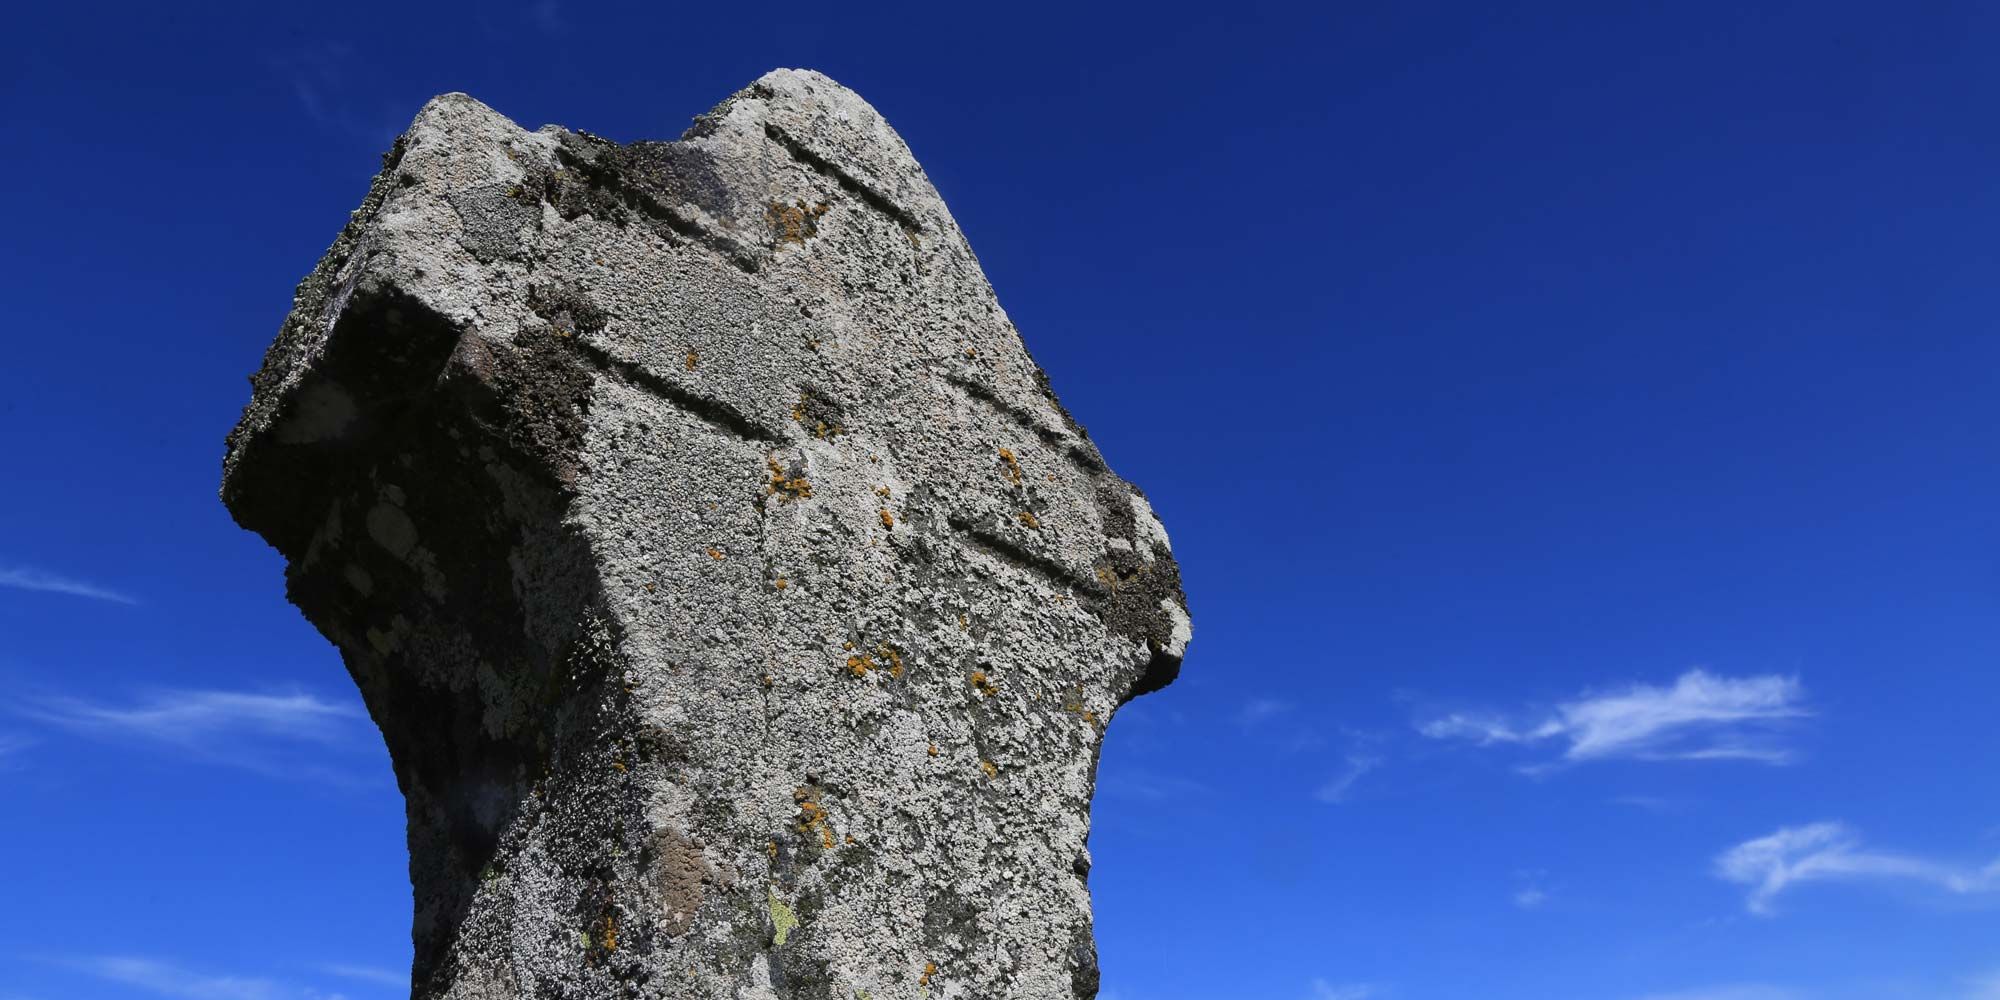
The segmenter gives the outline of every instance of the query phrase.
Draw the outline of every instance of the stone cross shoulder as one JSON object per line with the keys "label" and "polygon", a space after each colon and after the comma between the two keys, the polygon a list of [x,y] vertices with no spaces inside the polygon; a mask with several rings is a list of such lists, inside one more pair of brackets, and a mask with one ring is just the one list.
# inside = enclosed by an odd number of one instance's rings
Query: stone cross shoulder
{"label": "stone cross shoulder", "polygon": [[1091,998],[1098,988],[1087,879],[1090,799],[1104,727],[1121,703],[1173,680],[1191,633],[1177,567],[1159,521],[1058,402],[1009,321],[950,214],[901,139],[864,100],[820,74],[781,69],[726,99],[677,141],[622,144],[553,126],[529,132],[464,94],[434,98],[392,148],[362,205],[297,293],[228,447],[221,495],[236,519],[286,557],[288,596],[339,650],[385,738],[407,806],[417,998]]}

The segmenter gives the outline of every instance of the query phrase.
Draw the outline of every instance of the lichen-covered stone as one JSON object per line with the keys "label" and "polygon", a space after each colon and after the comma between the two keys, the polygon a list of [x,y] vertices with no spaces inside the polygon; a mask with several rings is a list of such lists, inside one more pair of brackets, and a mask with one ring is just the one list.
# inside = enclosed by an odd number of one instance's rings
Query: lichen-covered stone
{"label": "lichen-covered stone", "polygon": [[290,597],[338,648],[385,736],[408,807],[417,998],[1089,998],[1098,986],[1086,881],[1089,805],[1103,728],[1122,702],[1172,680],[1190,635],[1177,569],[1158,519],[1053,398],[945,207],[898,135],[860,98],[817,73],[777,70],[722,103],[678,141],[619,144],[552,126],[530,133],[463,94],[432,100],[390,153],[366,200],[298,294],[228,446],[222,496],[238,520],[284,553]]}

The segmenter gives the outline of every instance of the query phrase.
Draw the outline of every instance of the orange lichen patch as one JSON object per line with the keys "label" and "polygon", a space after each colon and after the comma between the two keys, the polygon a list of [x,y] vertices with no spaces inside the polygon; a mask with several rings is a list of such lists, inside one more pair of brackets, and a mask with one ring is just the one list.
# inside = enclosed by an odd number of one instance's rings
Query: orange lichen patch
{"label": "orange lichen patch", "polygon": [[700,359],[697,351],[693,349],[689,349],[686,354],[685,361],[685,367],[687,371],[692,372],[696,370]]}
{"label": "orange lichen patch", "polygon": [[648,582],[644,586],[645,591],[650,594],[656,592],[656,584],[652,582]]}
{"label": "orange lichen patch", "polygon": [[774,579],[773,585],[776,590],[785,590],[788,586],[788,579],[781,577]]}
{"label": "orange lichen patch", "polygon": [[712,547],[707,549],[707,553],[711,559],[718,561],[722,561],[725,557],[723,552],[716,548]]}
{"label": "orange lichen patch", "polygon": [[969,678],[970,685],[981,694],[989,697],[997,693],[999,689],[998,684],[991,680],[984,671],[974,671]]}
{"label": "orange lichen patch", "polygon": [[889,487],[885,485],[877,488],[876,493],[879,496],[886,499],[891,496],[891,491]]}
{"label": "orange lichen patch", "polygon": [[768,204],[764,217],[779,241],[800,244],[816,234],[818,221],[831,207],[826,203],[808,206],[802,199],[789,205],[774,201]]}
{"label": "orange lichen patch", "polygon": [[969,621],[966,615],[958,615],[958,621],[962,631],[965,630],[969,630]]}
{"label": "orange lichen patch", "polygon": [[1040,530],[1040,524],[1038,518],[1030,511],[1023,511],[1017,514],[1018,519],[1026,526],[1031,529]]}
{"label": "orange lichen patch", "polygon": [[609,952],[616,951],[618,946],[616,918],[614,914],[605,914],[601,930],[601,945],[604,951]]}
{"label": "orange lichen patch", "polygon": [[875,654],[876,658],[884,662],[893,678],[900,678],[904,671],[904,664],[899,650],[886,643],[881,643],[876,647]]}
{"label": "orange lichen patch", "polygon": [[936,963],[927,961],[923,972],[919,981],[919,985],[927,987],[930,980],[938,971]]}
{"label": "orange lichen patch", "polygon": [[804,476],[789,476],[776,460],[767,458],[770,477],[765,490],[765,496],[778,495],[795,501],[812,497],[812,487]]}
{"label": "orange lichen patch", "polygon": [[964,350],[965,356],[969,359],[976,358],[976,349],[968,345]]}
{"label": "orange lichen patch", "polygon": [[869,660],[859,655],[853,655],[848,658],[846,662],[851,673],[856,677],[865,677],[870,668]]}
{"label": "orange lichen patch", "polygon": [[1023,471],[1013,451],[1006,447],[999,447],[998,452],[999,456],[1005,466],[1004,474],[1009,481],[1017,486],[1023,482]]}
{"label": "orange lichen patch", "polygon": [[936,745],[934,743],[928,745],[928,755],[934,757],[939,756],[939,751]]}
{"label": "orange lichen patch", "polygon": [[980,760],[980,767],[989,779],[993,779],[997,778],[998,772],[998,768],[992,761],[986,760]]}
{"label": "orange lichen patch", "polygon": [[823,847],[829,849],[834,848],[834,841],[830,826],[830,815],[816,801],[816,790],[810,787],[802,786],[795,790],[795,800],[799,806],[800,812],[796,823],[798,831],[802,834],[818,834]]}
{"label": "orange lichen patch", "polygon": [[885,508],[879,511],[880,520],[885,528],[893,528],[895,523],[894,515]]}
{"label": "orange lichen patch", "polygon": [[613,769],[621,773],[626,773],[628,769],[626,764],[621,760],[614,759],[612,762]]}

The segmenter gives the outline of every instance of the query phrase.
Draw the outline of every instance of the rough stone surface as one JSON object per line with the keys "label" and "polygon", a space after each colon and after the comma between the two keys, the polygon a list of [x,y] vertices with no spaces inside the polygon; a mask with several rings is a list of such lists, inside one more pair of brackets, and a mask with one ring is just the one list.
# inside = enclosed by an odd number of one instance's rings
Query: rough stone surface
{"label": "rough stone surface", "polygon": [[619,144],[553,126],[529,132],[463,94],[433,99],[389,154],[366,199],[297,296],[228,445],[222,496],[237,519],[288,558],[288,595],[340,650],[389,746],[408,807],[416,997],[1089,998],[1098,990],[1087,883],[1089,803],[1103,729],[1119,705],[1174,678],[1190,633],[1177,571],[1161,524],[1058,403],[1008,320],[949,213],[902,141],[867,103],[820,74],[780,69],[721,103],[677,141]]}

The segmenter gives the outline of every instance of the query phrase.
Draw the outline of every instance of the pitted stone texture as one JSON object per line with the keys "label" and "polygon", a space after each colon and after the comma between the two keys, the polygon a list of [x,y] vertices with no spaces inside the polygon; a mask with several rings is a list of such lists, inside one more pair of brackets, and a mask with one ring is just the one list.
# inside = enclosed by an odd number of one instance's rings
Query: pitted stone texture
{"label": "pitted stone texture", "polygon": [[1125,700],[1172,680],[1190,635],[1177,571],[1161,524],[1054,399],[937,194],[899,137],[866,102],[819,74],[781,69],[725,101],[676,142],[621,145],[552,126],[530,133],[462,94],[432,100],[390,153],[366,200],[299,293],[228,447],[222,495],[236,517],[288,557],[288,594],[340,651],[386,738],[408,806],[417,997],[1053,998],[1094,996],[1097,980],[1086,879],[1090,793],[1104,725]]}

